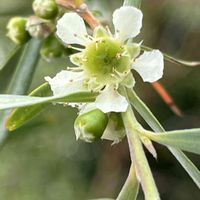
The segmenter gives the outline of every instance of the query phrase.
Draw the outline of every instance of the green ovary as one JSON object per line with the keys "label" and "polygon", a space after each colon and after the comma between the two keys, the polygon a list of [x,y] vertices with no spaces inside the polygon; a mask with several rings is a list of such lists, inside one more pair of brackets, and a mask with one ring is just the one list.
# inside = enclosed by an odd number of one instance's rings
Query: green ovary
{"label": "green ovary", "polygon": [[124,79],[124,78],[130,70],[131,63],[131,59],[129,54],[128,53],[119,41],[113,39],[113,38],[106,37],[104,38],[99,38],[88,45],[87,45],[85,50],[83,53],[83,67],[86,72],[87,73],[91,76],[94,76],[98,82],[105,83],[105,84],[110,83],[118,83]]}

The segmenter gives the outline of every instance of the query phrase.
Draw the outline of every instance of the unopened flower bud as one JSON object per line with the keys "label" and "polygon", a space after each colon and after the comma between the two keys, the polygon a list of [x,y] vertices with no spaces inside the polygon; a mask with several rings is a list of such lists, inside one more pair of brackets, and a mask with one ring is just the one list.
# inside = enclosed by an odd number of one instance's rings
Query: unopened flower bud
{"label": "unopened flower bud", "polygon": [[13,18],[9,21],[7,26],[8,32],[7,36],[14,42],[15,42],[15,43],[20,45],[25,43],[29,40],[30,36],[28,32],[26,31],[26,27],[27,19],[22,17],[15,17]]}
{"label": "unopened flower bud", "polygon": [[32,6],[35,13],[38,17],[46,19],[51,19],[55,18],[58,12],[58,8],[56,3],[55,0],[34,0],[33,4]]}
{"label": "unopened flower bud", "polygon": [[49,36],[44,42],[40,52],[43,57],[47,58],[58,57],[62,55],[64,52],[65,54],[65,49],[64,47],[58,40],[54,35],[55,34],[53,34]]}
{"label": "unopened flower bud", "polygon": [[36,16],[32,16],[30,17],[29,17],[26,25],[26,29],[32,37],[37,38],[46,38],[51,34],[55,27],[54,26],[50,21],[44,20]]}
{"label": "unopened flower bud", "polygon": [[108,122],[108,118],[107,114],[103,113],[102,111],[98,109],[95,109],[88,112],[84,113],[77,117],[76,121],[75,119],[75,123],[74,127],[75,129],[76,138],[79,139],[83,140],[87,142],[92,142],[96,140],[97,139],[101,138],[102,135],[106,127]]}

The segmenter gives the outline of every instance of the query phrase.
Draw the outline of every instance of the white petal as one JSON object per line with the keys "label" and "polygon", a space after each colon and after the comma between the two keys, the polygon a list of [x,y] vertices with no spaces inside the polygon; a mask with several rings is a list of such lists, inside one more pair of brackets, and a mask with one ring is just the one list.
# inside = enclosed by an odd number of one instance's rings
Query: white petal
{"label": "white petal", "polygon": [[120,115],[120,113],[116,113],[112,112],[109,116],[109,120],[106,128],[101,138],[102,139],[110,140],[114,142],[111,144],[116,144],[120,142],[124,137],[126,133],[125,132],[124,126],[121,124],[123,124],[122,120],[119,115]]}
{"label": "white petal", "polygon": [[127,110],[128,104],[128,103],[125,97],[120,95],[117,91],[113,86],[109,86],[104,89],[99,96],[97,96],[95,103],[97,108],[98,108],[104,112],[104,113],[113,112],[125,112]]}
{"label": "white petal", "polygon": [[163,54],[158,50],[154,50],[149,52],[145,51],[139,58],[137,58],[133,64],[133,69],[134,69],[139,73],[142,78],[144,82],[154,82],[160,79],[163,75],[164,65],[164,61]]}
{"label": "white petal", "polygon": [[63,70],[57,74],[54,78],[46,77],[45,76],[45,80],[49,82],[50,85],[54,95],[57,95],[71,93],[78,91],[83,91],[83,82],[84,76],[83,72],[74,72]]}
{"label": "white petal", "polygon": [[78,14],[74,13],[67,13],[63,15],[63,17],[58,20],[57,25],[57,31],[56,33],[57,35],[64,43],[69,44],[79,44],[84,46],[87,42],[87,37],[86,39],[87,32],[85,24],[83,20]]}
{"label": "white petal", "polygon": [[114,23],[116,37],[123,41],[124,41],[127,39],[137,36],[140,32],[140,30],[142,26],[142,20],[143,16],[142,12],[138,9],[134,7],[128,6],[124,6],[114,11],[113,16],[113,25]]}

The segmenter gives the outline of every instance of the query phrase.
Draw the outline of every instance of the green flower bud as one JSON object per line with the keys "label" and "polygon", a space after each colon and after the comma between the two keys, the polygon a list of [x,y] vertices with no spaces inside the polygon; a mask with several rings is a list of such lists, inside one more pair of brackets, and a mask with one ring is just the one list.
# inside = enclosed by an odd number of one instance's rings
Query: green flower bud
{"label": "green flower bud", "polygon": [[25,43],[29,40],[30,36],[28,32],[26,31],[26,27],[27,19],[22,17],[15,17],[13,18],[9,21],[7,26],[8,32],[7,36],[14,42],[15,42],[15,43],[20,45]]}
{"label": "green flower bud", "polygon": [[54,35],[55,34],[53,34],[49,36],[44,42],[40,52],[42,56],[46,58],[59,57],[64,53],[65,53],[65,49],[64,47],[58,40]]}
{"label": "green flower bud", "polygon": [[35,13],[38,17],[46,19],[52,19],[56,17],[58,12],[58,8],[56,3],[55,0],[34,0],[33,4],[32,6]]}
{"label": "green flower bud", "polygon": [[100,138],[101,138],[102,135],[106,127],[108,122],[108,118],[107,114],[104,113],[100,110],[98,109],[94,109],[90,111],[82,114],[76,118],[75,123],[74,127],[75,129],[76,138],[79,139],[83,140],[87,142],[92,142]]}
{"label": "green flower bud", "polygon": [[31,16],[30,18],[29,16],[26,26],[26,28],[30,35],[35,38],[42,38],[40,39],[46,38],[52,33],[55,27],[50,21],[44,20],[36,16]]}

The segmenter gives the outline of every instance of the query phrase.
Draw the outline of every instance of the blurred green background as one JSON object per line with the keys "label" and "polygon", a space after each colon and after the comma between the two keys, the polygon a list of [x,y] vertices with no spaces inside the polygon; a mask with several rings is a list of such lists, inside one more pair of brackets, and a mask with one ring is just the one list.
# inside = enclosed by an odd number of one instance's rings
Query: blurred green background
{"label": "blurred green background", "polygon": [[[0,153],[0,200],[7,200],[81,200],[100,197],[116,197],[125,180],[128,173],[130,162],[126,139],[118,145],[111,146],[110,142],[102,141],[90,144],[75,140],[73,125],[77,110],[71,108],[59,106],[50,106],[46,110],[23,127],[11,133],[8,142]],[[190,60],[200,60],[200,0],[154,0],[148,1],[144,0],[142,6],[144,14],[144,20],[142,34],[136,39],[151,47],[156,48],[175,56]],[[159,96],[149,84],[145,84],[137,77],[136,91],[151,109],[167,130],[186,128],[200,127],[200,69],[183,67],[166,62],[164,77],[161,81],[173,96],[176,102],[186,115],[182,118],[176,117],[163,102]],[[196,200],[200,199],[200,193],[198,189],[176,160],[164,147],[156,144],[158,152],[158,161],[155,160],[147,153],[156,182],[163,200]],[[13,45],[6,36],[6,24],[10,17],[18,15],[32,15],[31,0],[0,0],[0,60]],[[31,88],[32,89],[44,82],[44,75],[54,75],[59,71],[66,68],[69,62],[67,58],[59,58],[47,63],[44,59],[40,60]],[[91,0],[87,2],[91,9],[102,13],[101,19],[110,21],[113,10],[122,5],[123,0]],[[0,92],[4,93],[18,59],[17,54],[0,73]],[[199,168],[200,160],[195,154],[188,155]],[[138,115],[138,118],[144,126],[148,127]],[[143,199],[142,192],[139,199]]]}

